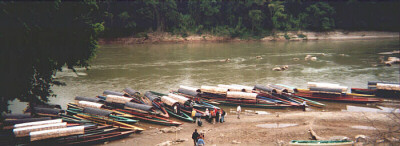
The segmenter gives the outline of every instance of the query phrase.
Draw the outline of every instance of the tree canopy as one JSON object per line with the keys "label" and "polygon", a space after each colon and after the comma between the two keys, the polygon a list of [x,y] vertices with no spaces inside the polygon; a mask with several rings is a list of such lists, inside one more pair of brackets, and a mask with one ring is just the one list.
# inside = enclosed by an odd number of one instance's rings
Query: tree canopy
{"label": "tree canopy", "polygon": [[54,76],[57,71],[61,71],[64,65],[73,70],[74,66],[87,67],[89,59],[94,57],[97,46],[97,38],[104,28],[99,15],[98,6],[95,1],[73,2],[50,1],[18,2],[9,1],[7,2],[0,2],[0,47],[1,89],[1,100],[0,111],[7,111],[7,101],[17,99],[24,102],[36,103],[47,102],[49,96],[52,96],[51,86],[56,85],[64,84],[54,79]]}
{"label": "tree canopy", "polygon": [[[255,36],[266,36],[275,31],[295,31],[299,30],[318,31],[328,31],[336,29],[349,30],[347,31],[358,30],[399,31],[400,13],[400,1],[392,0],[386,0],[382,1],[376,0],[361,1],[353,0],[322,0],[318,1],[296,0],[235,0],[231,1],[223,0],[190,0],[180,1],[176,0],[156,1],[137,0],[135,1],[103,1],[99,2],[100,10],[108,16],[121,16],[121,14],[128,16],[129,21],[118,17],[107,17],[104,25],[106,29],[103,37],[112,37],[141,36],[148,32],[159,31],[185,35],[189,33],[199,34],[204,33],[210,33],[218,35],[227,35],[232,37]],[[126,28],[127,24],[134,24]]]}

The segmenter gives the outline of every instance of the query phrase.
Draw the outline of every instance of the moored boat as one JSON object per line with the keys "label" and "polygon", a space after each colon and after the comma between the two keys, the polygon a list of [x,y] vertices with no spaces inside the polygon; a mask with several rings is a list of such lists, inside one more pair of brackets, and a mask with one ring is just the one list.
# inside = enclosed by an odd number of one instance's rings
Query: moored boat
{"label": "moored boat", "polygon": [[289,144],[289,145],[294,146],[306,146],[304,145],[311,146],[343,146],[351,146],[355,143],[353,141],[343,140],[292,140]]}

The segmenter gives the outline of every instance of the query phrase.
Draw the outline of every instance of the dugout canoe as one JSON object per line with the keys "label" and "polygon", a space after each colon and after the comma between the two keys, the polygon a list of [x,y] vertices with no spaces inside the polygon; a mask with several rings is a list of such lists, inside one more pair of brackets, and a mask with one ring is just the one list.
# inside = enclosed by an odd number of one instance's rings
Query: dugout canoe
{"label": "dugout canoe", "polygon": [[289,145],[294,146],[306,146],[304,145],[311,146],[351,146],[355,143],[353,141],[341,140],[333,141],[335,140],[292,140],[289,144]]}
{"label": "dugout canoe", "polygon": [[81,108],[75,107],[70,104],[68,104],[68,108],[67,113],[72,114],[76,114],[78,113],[83,114],[94,117],[106,117],[111,120],[125,123],[129,124],[133,124],[138,122],[138,120],[134,120],[126,117],[124,117],[124,115],[114,113],[116,112],[106,110],[91,108]]}
{"label": "dugout canoe", "polygon": [[299,92],[292,95],[299,96],[305,98],[319,100],[335,101],[339,102],[343,102],[360,103],[370,103],[383,101],[381,99],[375,98],[361,97],[349,95],[333,94],[315,93],[310,93]]}
{"label": "dugout canoe", "polygon": [[[188,122],[193,122],[194,120],[189,116],[185,113],[184,112],[180,112],[182,113],[180,114],[175,113],[173,108],[170,106],[166,105],[166,104],[161,102],[160,100],[159,103],[159,104],[163,106],[164,108],[169,114],[170,115],[180,120]],[[166,94],[161,93],[153,91],[148,91],[151,93],[157,96],[165,96]]]}
{"label": "dugout canoe", "polygon": [[68,113],[72,114],[76,117],[81,118],[92,121],[94,123],[101,125],[113,125],[114,127],[118,127],[122,129],[131,130],[136,131],[138,134],[139,132],[146,130],[140,127],[134,125],[121,122],[115,120],[107,117],[102,117],[90,115],[86,114],[71,110],[67,110]]}

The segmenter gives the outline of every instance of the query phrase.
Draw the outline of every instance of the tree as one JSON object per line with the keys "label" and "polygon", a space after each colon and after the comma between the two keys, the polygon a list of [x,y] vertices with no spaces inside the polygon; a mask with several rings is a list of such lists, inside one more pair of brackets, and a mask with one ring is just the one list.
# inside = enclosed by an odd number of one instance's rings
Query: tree
{"label": "tree", "polygon": [[309,27],[314,30],[323,30],[321,31],[329,30],[334,28],[335,24],[333,17],[333,15],[335,12],[335,11],[328,3],[322,2],[318,2],[306,8],[306,12],[308,15],[307,21],[308,21],[309,25],[310,23]]}
{"label": "tree", "polygon": [[285,25],[287,17],[287,14],[285,12],[285,8],[282,1],[271,1],[270,5],[269,3],[268,5],[269,11],[270,9],[271,19],[273,24],[273,28],[275,29],[279,29],[283,30],[285,29]]}
{"label": "tree", "polygon": [[248,16],[249,14],[249,17],[252,22],[251,25],[252,23],[252,30],[253,32],[255,27],[258,30],[262,29],[261,27],[261,23],[263,19],[262,12],[261,10],[250,10]]}
{"label": "tree", "polygon": [[47,102],[49,96],[56,96],[52,93],[51,86],[56,85],[64,85],[53,77],[57,71],[62,71],[63,65],[73,70],[75,66],[88,67],[89,65],[88,61],[95,56],[98,35],[104,28],[99,18],[98,6],[94,0],[87,0],[82,2],[60,2],[62,1],[44,2],[39,1],[33,2],[0,2],[0,41],[0,67],[2,71],[1,78],[0,112],[7,111],[8,101],[18,99],[23,102],[36,103],[40,103]]}

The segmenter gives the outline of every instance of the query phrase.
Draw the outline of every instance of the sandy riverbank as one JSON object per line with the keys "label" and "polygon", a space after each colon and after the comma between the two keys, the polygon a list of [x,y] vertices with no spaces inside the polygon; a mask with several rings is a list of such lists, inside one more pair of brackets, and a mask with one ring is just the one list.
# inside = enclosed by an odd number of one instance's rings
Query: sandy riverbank
{"label": "sandy riverbank", "polygon": [[[174,141],[176,138],[181,139],[186,139],[187,141],[173,145],[177,145],[181,146],[194,144],[191,138],[192,133],[196,128],[200,131],[205,133],[205,145],[287,145],[290,140],[306,140],[310,139],[309,129],[312,128],[317,134],[325,140],[327,140],[335,136],[345,136],[353,140],[356,135],[363,135],[367,136],[370,144],[381,141],[386,138],[392,141],[400,138],[400,133],[395,133],[387,134],[390,129],[399,129],[399,118],[393,118],[393,114],[383,113],[342,112],[310,112],[294,111],[285,113],[276,113],[264,115],[260,115],[252,113],[248,114],[242,114],[241,119],[237,119],[235,113],[230,113],[226,118],[226,122],[222,124],[210,124],[203,121],[204,125],[201,127],[191,123],[186,123],[180,127],[183,129],[175,133],[163,133],[159,130],[165,127],[152,127],[140,134],[135,134],[125,139],[108,143],[108,145],[156,145],[168,141]],[[286,128],[269,128],[257,127],[261,124],[278,124],[283,127],[286,124],[295,124]],[[364,129],[358,129],[351,126],[359,126]],[[398,145],[399,141],[392,143]]]}
{"label": "sandy riverbank", "polygon": [[293,41],[316,40],[330,40],[367,39],[390,38],[399,38],[399,32],[391,32],[369,31],[357,31],[353,32],[343,31],[317,32],[292,31],[284,33],[284,32],[277,33],[273,36],[265,37],[259,40],[250,40],[246,39],[244,40],[237,38],[233,38],[220,36],[216,36],[208,34],[196,35],[191,35],[184,38],[178,35],[172,35],[168,33],[148,33],[148,37],[142,37],[138,38],[134,37],[119,38],[107,39],[100,39],[99,42],[101,44],[123,44],[127,45],[132,44],[155,43],[171,43],[210,42],[227,42],[250,41]]}

